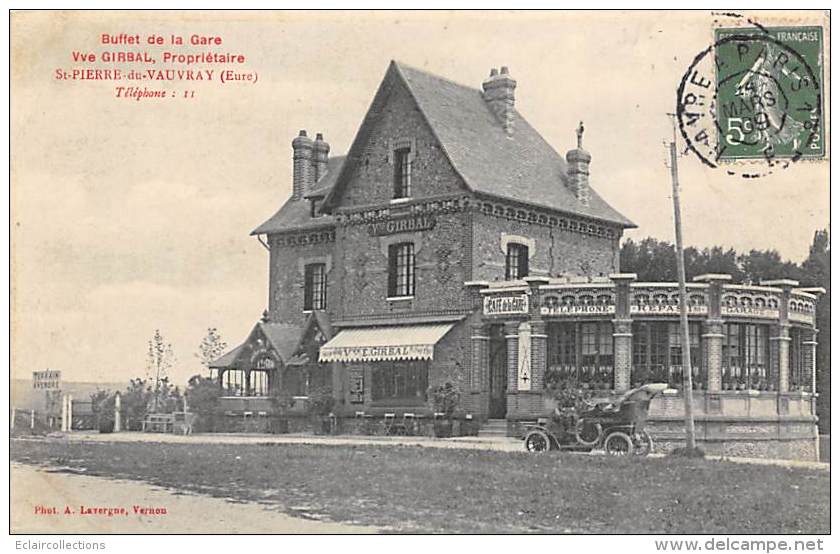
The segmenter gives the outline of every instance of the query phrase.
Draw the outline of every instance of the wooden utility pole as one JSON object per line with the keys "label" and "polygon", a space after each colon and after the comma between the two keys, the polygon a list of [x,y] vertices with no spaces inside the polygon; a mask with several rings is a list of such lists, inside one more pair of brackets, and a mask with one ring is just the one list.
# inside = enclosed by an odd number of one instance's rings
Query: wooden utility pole
{"label": "wooden utility pole", "polygon": [[696,443],[693,410],[693,399],[692,370],[690,354],[690,342],[687,307],[686,280],[682,233],[681,215],[677,163],[677,149],[675,140],[670,143],[670,165],[672,181],[672,192],[674,213],[679,300],[680,310],[680,328],[683,372],[683,391],[685,411],[686,446],[689,454],[693,453]]}

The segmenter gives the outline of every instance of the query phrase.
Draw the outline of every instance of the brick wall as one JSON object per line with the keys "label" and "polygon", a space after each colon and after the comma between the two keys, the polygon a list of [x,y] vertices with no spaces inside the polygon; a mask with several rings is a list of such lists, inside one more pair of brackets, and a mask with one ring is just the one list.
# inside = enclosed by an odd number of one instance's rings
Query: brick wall
{"label": "brick wall", "polygon": [[533,223],[479,213],[474,215],[473,238],[473,280],[503,280],[505,276],[505,253],[502,249],[502,235],[516,235],[534,240],[535,252],[530,252],[529,268],[532,275],[548,275],[605,276],[618,271],[618,240],[559,229]]}
{"label": "brick wall", "polygon": [[411,145],[412,165],[411,181],[412,197],[429,196],[466,191],[465,186],[453,169],[404,85],[396,79],[385,85],[391,88],[383,109],[370,130],[362,158],[344,190],[340,202],[340,206],[352,206],[388,202],[393,198],[393,184],[394,174],[393,151],[400,141],[406,141]]}
{"label": "brick wall", "polygon": [[269,242],[271,246],[269,276],[269,311],[273,322],[303,325],[307,315],[303,313],[304,299],[304,266],[308,263],[327,263],[327,310],[331,313],[341,294],[337,285],[335,265],[332,258],[334,243],[326,243],[292,246],[283,245],[270,238]]}
{"label": "brick wall", "polygon": [[[437,310],[449,310],[470,307],[463,283],[468,280],[470,260],[468,256],[469,220],[463,212],[450,214],[437,214],[435,228],[429,231],[391,235],[380,237],[370,236],[366,224],[341,226],[338,230],[341,247],[335,253],[335,276],[345,292],[337,299],[340,318],[349,318],[375,314],[425,312]],[[410,241],[415,243],[416,285],[414,298],[410,300],[387,301],[388,243]]]}

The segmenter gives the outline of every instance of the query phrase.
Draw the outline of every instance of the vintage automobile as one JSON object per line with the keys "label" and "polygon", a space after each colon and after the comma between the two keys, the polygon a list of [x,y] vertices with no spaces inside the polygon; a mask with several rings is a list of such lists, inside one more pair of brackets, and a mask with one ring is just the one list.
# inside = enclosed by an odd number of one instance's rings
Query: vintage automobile
{"label": "vintage automobile", "polygon": [[647,455],[653,449],[653,440],[644,428],[651,399],[668,388],[668,384],[657,383],[645,385],[627,392],[614,402],[591,404],[581,410],[574,408],[557,408],[551,418],[540,418],[537,423],[526,428],[524,443],[526,450],[530,452],[545,452],[551,450],[587,451],[603,448],[608,455]]}

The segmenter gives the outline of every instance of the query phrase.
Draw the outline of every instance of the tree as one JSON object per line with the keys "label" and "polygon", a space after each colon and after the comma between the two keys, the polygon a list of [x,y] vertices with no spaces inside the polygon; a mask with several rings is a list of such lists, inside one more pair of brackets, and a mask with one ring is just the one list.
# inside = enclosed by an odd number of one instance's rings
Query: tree
{"label": "tree", "polygon": [[153,392],[151,386],[148,385],[147,380],[138,378],[131,379],[127,388],[121,399],[121,403],[127,419],[126,424],[126,428],[131,429],[136,427],[138,422],[142,421],[148,412],[152,402]]}
{"label": "tree", "polygon": [[826,434],[830,433],[831,374],[830,369],[830,319],[831,291],[830,268],[830,239],[828,230],[817,230],[814,235],[808,258],[801,265],[801,273],[800,280],[804,286],[824,287],[826,294],[819,300],[816,310],[816,326],[819,331],[817,351],[817,389],[820,394],[817,400],[817,412],[819,416],[819,427],[821,432]]}
{"label": "tree", "polygon": [[171,343],[166,342],[161,334],[159,329],[156,329],[152,338],[148,341],[147,362],[147,369],[149,373],[149,378],[154,378],[153,399],[153,405],[152,410],[157,411],[161,397],[161,387],[162,379],[166,378],[168,370],[174,365],[176,358]]}
{"label": "tree", "polygon": [[216,327],[207,328],[207,334],[199,344],[198,351],[195,355],[200,361],[203,367],[208,371],[208,375],[210,375],[210,364],[217,359],[222,356],[227,349],[228,345],[221,337]]}

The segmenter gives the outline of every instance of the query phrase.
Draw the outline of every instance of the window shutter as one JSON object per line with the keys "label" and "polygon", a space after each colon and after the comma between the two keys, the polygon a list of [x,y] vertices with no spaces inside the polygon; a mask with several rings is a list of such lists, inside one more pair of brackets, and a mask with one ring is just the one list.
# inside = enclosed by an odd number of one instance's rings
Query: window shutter
{"label": "window shutter", "polygon": [[313,268],[310,264],[305,267],[305,275],[304,298],[304,310],[311,310],[313,302]]}
{"label": "window shutter", "polygon": [[397,273],[397,254],[399,245],[393,244],[395,245],[389,245],[388,250],[388,296],[392,297],[396,295]]}
{"label": "window shutter", "polygon": [[527,246],[519,246],[519,259],[518,278],[521,279],[528,276],[529,268],[529,250]]}

